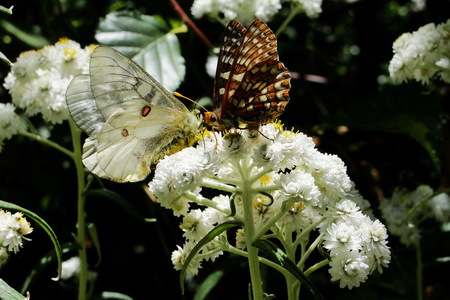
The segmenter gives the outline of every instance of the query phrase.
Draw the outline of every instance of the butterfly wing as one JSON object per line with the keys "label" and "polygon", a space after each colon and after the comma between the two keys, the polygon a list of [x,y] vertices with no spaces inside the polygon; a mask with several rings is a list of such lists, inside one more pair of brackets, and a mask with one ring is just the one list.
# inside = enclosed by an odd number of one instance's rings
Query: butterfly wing
{"label": "butterfly wing", "polygon": [[228,102],[228,110],[224,112],[224,119],[228,121],[230,125],[239,126],[240,123],[244,123],[250,126],[263,124],[271,122],[275,118],[283,113],[285,106],[289,103],[290,76],[289,72],[281,62],[274,60],[267,60],[256,64],[247,72],[241,82]]}
{"label": "butterfly wing", "polygon": [[214,112],[221,126],[227,129],[238,126],[240,122],[251,124],[262,124],[270,121],[283,112],[285,106],[289,100],[290,76],[283,64],[278,61],[277,44],[275,35],[265,23],[260,20],[256,20],[246,29],[234,19],[228,25],[225,31],[218,62],[213,99],[214,97]]}
{"label": "butterfly wing", "polygon": [[220,49],[213,90],[213,98],[214,112],[220,113],[224,97],[226,98],[226,87],[233,69],[236,54],[242,43],[242,38],[247,30],[237,21],[232,19],[225,29],[222,39],[222,43]]}
{"label": "butterfly wing", "polygon": [[200,120],[138,65],[117,51],[109,47],[98,46],[94,51],[91,57],[89,75],[80,75],[74,78],[68,88],[66,96],[70,113],[79,127],[89,135],[83,147],[83,163],[91,172],[101,177],[119,182],[138,181],[143,180],[149,174],[151,165],[155,163],[165,155],[187,146],[191,143],[200,125]]}

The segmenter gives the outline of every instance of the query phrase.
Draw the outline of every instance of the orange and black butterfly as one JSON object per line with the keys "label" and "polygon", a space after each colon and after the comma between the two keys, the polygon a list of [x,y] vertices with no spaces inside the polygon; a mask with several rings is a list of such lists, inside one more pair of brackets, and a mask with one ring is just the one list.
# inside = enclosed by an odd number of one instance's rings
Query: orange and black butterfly
{"label": "orange and black butterfly", "polygon": [[289,100],[290,80],[290,75],[287,69],[279,60],[277,49],[277,41],[275,35],[262,20],[254,20],[246,30],[237,20],[232,20],[226,27],[220,49],[213,92],[213,112],[205,112],[205,124],[213,129],[226,130],[233,128],[247,128],[252,129],[272,121],[283,112]]}

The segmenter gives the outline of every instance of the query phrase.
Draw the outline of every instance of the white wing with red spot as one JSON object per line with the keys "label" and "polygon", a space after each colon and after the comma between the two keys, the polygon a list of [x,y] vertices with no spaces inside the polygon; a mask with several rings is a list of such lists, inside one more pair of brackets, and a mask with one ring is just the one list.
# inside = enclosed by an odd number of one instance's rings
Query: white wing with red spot
{"label": "white wing with red spot", "polygon": [[139,66],[121,53],[109,47],[99,46],[92,53],[89,70],[89,75],[80,75],[74,78],[67,89],[66,98],[69,110],[74,120],[80,128],[89,135],[83,147],[83,162],[87,169],[100,177],[105,178],[118,182],[130,182],[143,180],[150,172],[151,165],[155,164],[165,155],[176,150],[187,146],[192,143],[200,125],[201,120]]}

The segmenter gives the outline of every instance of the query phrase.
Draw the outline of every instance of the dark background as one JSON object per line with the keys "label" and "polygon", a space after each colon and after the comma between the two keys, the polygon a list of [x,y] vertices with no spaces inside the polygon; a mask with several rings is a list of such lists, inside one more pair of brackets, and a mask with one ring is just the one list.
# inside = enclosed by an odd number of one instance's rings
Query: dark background
{"label": "dark background", "polygon": [[[345,161],[350,176],[363,196],[370,201],[378,218],[377,206],[381,198],[390,196],[397,185],[414,189],[420,184],[430,184],[434,189],[448,187],[449,170],[447,117],[449,109],[448,85],[439,82],[432,89],[413,82],[397,86],[379,83],[388,78],[387,66],[393,55],[392,44],[400,34],[416,30],[427,23],[443,23],[450,17],[450,1],[437,0],[427,1],[424,11],[412,11],[410,1],[325,1],[319,18],[312,20],[303,15],[296,16],[285,32],[278,37],[278,48],[280,59],[292,73],[291,101],[280,119],[287,125],[316,138],[321,151],[338,155]],[[169,211],[150,201],[140,184],[118,184],[104,181],[104,185],[122,196],[145,217],[157,218],[157,223],[145,224],[127,214],[121,206],[103,197],[89,197],[86,205],[87,221],[95,224],[101,244],[102,260],[96,267],[98,257],[93,247],[89,251],[91,267],[98,275],[94,290],[96,296],[103,291],[117,291],[137,299],[178,299],[192,299],[196,286],[217,269],[223,272],[223,277],[208,299],[245,299],[249,281],[246,260],[225,254],[215,263],[204,263],[199,275],[188,282],[186,294],[181,296],[178,280],[179,273],[173,269],[170,259],[171,252],[183,243],[177,220]],[[5,143],[0,159],[0,199],[25,207],[39,214],[53,227],[61,243],[73,243],[76,219],[76,178],[73,164],[68,158],[54,150],[22,137],[15,137]],[[0,16],[27,33],[46,38],[51,45],[61,37],[73,39],[83,46],[96,42],[94,36],[99,19],[112,10],[130,9],[151,15],[158,14],[166,18],[179,18],[169,1],[83,1],[29,0],[25,1],[3,1],[3,6],[15,5],[13,16]],[[412,299],[416,297],[414,249],[403,246],[391,235],[392,259],[390,266],[382,275],[372,274],[366,283],[350,291],[330,282],[326,268],[313,274],[313,280],[328,299]],[[426,286],[426,299],[450,299],[448,280],[437,274],[448,271],[448,263],[436,263],[435,258],[449,255],[449,234],[439,232],[437,224],[429,223],[423,238],[424,282]],[[203,70],[210,49],[192,32],[178,35],[186,63],[187,77],[177,91],[193,99],[212,95],[213,80]],[[50,240],[43,230],[33,223],[32,242],[26,242],[24,248],[0,269],[0,278],[19,290],[25,279],[52,247]],[[54,282],[49,279],[56,275],[56,264],[49,264],[29,287],[32,299],[76,299],[76,285],[71,282]],[[435,165],[423,145],[407,134],[406,124],[385,125],[401,115],[429,129],[427,140],[436,151],[439,162]],[[13,61],[22,51],[33,50],[32,46],[0,25],[0,50]],[[219,45],[223,26],[205,17],[195,23],[215,45]],[[277,299],[285,299],[283,276],[266,268],[267,292],[278,295]],[[71,148],[69,124],[52,127],[51,139]],[[289,7],[285,3],[284,10],[268,25],[276,31]],[[178,1],[188,14],[192,1]],[[11,101],[3,87],[0,91],[2,102]],[[0,75],[3,79],[10,70],[5,64],[0,69]],[[302,299],[313,299],[306,290],[302,292]],[[311,75],[318,75],[324,82],[313,81]],[[345,134],[337,129],[347,125]],[[31,120],[37,124],[42,121],[37,117]],[[360,53],[350,54],[356,46]],[[65,259],[77,253],[65,254]]]}

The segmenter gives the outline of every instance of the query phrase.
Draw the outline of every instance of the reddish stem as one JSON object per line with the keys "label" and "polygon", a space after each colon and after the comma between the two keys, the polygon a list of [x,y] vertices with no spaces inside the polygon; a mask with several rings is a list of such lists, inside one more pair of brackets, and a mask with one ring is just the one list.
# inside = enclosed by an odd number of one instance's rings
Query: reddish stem
{"label": "reddish stem", "polygon": [[194,30],[194,31],[207,46],[211,48],[213,47],[213,45],[210,41],[204,34],[195,24],[192,20],[185,12],[176,0],[170,0],[170,1],[174,7],[175,11],[179,14],[182,19],[188,26]]}

